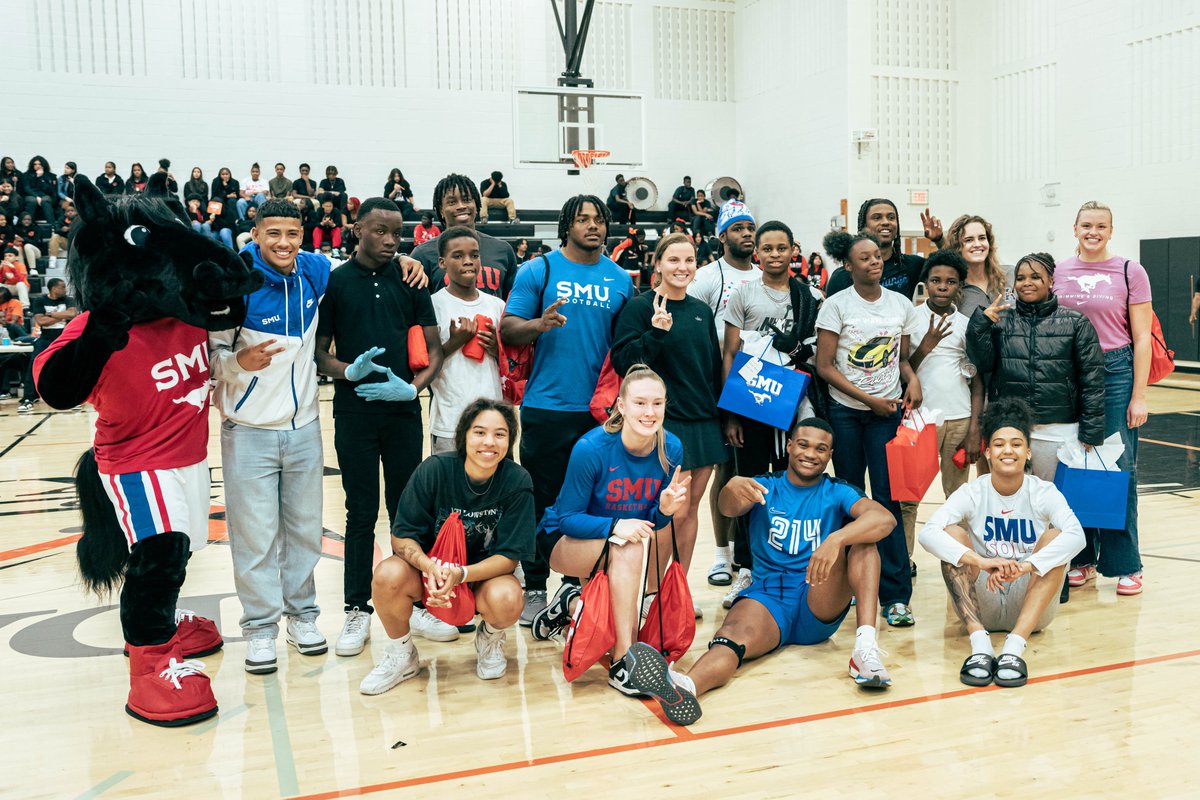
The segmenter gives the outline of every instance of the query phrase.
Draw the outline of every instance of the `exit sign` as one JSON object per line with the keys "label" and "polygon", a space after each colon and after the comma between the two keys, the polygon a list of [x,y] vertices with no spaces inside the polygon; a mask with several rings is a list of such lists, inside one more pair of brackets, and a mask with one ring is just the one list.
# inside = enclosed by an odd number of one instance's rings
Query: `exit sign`
{"label": "exit sign", "polygon": [[928,205],[928,190],[909,190],[909,205]]}

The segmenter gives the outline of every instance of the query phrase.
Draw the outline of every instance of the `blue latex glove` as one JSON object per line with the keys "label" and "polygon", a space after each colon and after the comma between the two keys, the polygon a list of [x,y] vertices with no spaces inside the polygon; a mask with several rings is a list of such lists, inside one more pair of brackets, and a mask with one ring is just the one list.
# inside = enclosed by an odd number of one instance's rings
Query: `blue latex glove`
{"label": "blue latex glove", "polygon": [[411,401],[417,397],[417,390],[413,385],[404,381],[398,377],[388,368],[386,370],[387,382],[362,384],[354,388],[357,395],[368,401],[384,400],[389,401]]}
{"label": "blue latex glove", "polygon": [[385,372],[386,368],[374,363],[373,359],[387,351],[382,347],[371,347],[345,368],[345,379],[351,381],[357,381],[361,380],[372,372]]}

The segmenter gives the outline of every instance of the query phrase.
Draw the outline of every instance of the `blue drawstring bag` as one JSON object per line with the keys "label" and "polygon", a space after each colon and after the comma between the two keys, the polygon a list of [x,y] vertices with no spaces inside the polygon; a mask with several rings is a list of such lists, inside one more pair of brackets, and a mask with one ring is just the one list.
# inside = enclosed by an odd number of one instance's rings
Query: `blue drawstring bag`
{"label": "blue drawstring bag", "polygon": [[1056,469],[1054,484],[1060,490],[1083,527],[1125,530],[1129,482],[1131,477],[1129,472],[1087,468],[1087,458],[1090,453],[1085,451],[1084,468],[1071,467],[1059,462]]}

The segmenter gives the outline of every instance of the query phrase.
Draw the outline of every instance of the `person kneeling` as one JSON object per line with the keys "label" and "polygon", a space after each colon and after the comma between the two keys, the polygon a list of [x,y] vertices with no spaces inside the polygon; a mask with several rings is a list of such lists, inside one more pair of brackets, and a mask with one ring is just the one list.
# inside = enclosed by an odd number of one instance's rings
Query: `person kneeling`
{"label": "person kneeling", "polygon": [[[961,682],[970,686],[1023,686],[1027,681],[1027,666],[1022,657],[1028,637],[1048,626],[1055,615],[1067,565],[1086,545],[1082,527],[1060,491],[1052,484],[1025,472],[1031,456],[1030,441],[1033,413],[1028,404],[1017,398],[1005,398],[991,402],[982,421],[986,455],[991,471],[955,491],[922,529],[918,540],[925,549],[942,560],[942,572],[958,617],[965,623],[973,649],[960,670]],[[995,657],[988,631],[1010,631],[998,661]]]}
{"label": "person kneeling", "polygon": [[877,645],[875,622],[881,561],[876,546],[896,525],[892,513],[851,484],[824,474],[834,452],[832,428],[821,419],[809,418],[794,423],[786,445],[788,463],[787,470],[753,478],[733,477],[719,495],[719,511],[732,519],[749,512],[749,537],[754,566],[754,582],[740,594],[706,652],[684,675],[672,676],[699,695],[725,684],[746,659],[755,659],[788,644],[813,645],[829,639],[838,629],[855,599],[858,626],[848,674],[861,686],[883,688],[892,684]]}
{"label": "person kneeling", "polygon": [[[459,420],[454,436],[455,452],[431,456],[416,468],[401,498],[392,532],[393,555],[376,566],[372,582],[372,602],[390,640],[378,661],[359,686],[362,694],[377,695],[418,674],[420,666],[409,628],[413,604],[425,598],[428,607],[448,607],[458,586],[466,582],[474,594],[476,609],[483,621],[476,632],[477,674],[483,680],[497,679],[505,675],[507,663],[503,650],[507,629],[516,623],[523,607],[523,592],[513,574],[519,561],[533,558],[534,510],[531,480],[526,470],[507,457],[519,428],[513,407],[506,402],[480,399],[467,406]],[[462,565],[442,563],[427,555],[446,519],[456,511],[460,516],[465,531],[466,563]]]}

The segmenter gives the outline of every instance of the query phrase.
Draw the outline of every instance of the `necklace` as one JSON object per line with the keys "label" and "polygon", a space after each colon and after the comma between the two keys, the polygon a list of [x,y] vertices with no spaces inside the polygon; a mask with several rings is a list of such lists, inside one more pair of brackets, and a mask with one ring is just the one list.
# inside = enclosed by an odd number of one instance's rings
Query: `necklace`
{"label": "necklace", "polygon": [[482,491],[476,491],[469,476],[464,471],[464,474],[469,491],[474,495],[478,497],[486,495],[490,489],[490,486],[495,476],[495,472],[488,479]]}

